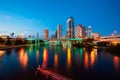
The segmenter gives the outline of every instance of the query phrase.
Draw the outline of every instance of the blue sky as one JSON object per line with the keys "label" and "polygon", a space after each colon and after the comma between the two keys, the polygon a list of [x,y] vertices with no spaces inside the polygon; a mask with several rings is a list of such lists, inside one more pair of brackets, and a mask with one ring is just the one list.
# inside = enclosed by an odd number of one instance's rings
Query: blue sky
{"label": "blue sky", "polygon": [[[29,35],[28,34],[35,35],[38,31],[41,37],[43,34],[44,29],[47,28],[49,29],[50,34],[54,34],[54,33],[57,28],[57,24],[62,24],[63,26],[63,35],[66,35],[66,20],[71,16],[73,16],[75,25],[80,24],[84,24],[86,28],[90,25],[92,26],[93,30],[93,32],[100,32],[101,35],[111,35],[114,30],[117,30],[118,33],[120,33],[120,0],[0,0],[0,33],[7,34],[14,32],[16,34]],[[27,34],[25,33],[27,32]]]}

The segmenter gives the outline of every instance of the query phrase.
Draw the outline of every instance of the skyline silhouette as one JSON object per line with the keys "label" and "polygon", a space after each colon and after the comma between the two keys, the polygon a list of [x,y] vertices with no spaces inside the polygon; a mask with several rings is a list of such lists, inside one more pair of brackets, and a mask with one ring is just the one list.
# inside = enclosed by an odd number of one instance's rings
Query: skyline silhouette
{"label": "skyline silhouette", "polygon": [[111,35],[114,31],[115,29],[118,33],[119,35],[120,31],[120,27],[119,29],[120,23],[120,15],[119,17],[120,11],[120,1],[118,0],[95,0],[59,0],[61,1],[55,0],[18,0],[20,1],[14,0],[1,0],[0,3],[0,33],[5,34],[9,34],[13,32],[16,34],[23,34],[36,35],[38,31],[41,37],[43,36],[44,29],[49,29],[50,35],[54,34],[56,29],[57,29],[57,24],[62,24],[63,26],[63,34],[65,37],[66,33],[66,23],[67,19],[71,16],[73,16],[75,25],[73,26],[75,26],[78,24],[84,24],[87,30],[88,26],[92,26],[93,32],[99,32],[102,36]]}

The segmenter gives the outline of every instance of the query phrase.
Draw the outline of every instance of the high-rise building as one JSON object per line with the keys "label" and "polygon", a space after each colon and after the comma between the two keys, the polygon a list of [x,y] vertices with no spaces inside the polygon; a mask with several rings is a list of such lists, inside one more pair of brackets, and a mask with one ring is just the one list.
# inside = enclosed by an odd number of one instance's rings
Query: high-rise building
{"label": "high-rise building", "polygon": [[74,36],[74,21],[73,17],[71,17],[67,20],[66,24],[67,22],[66,27],[67,25],[67,30],[66,34],[68,35],[65,35],[69,38],[73,38]]}
{"label": "high-rise building", "polygon": [[92,38],[92,34],[91,36],[92,32],[92,27],[90,25],[88,28],[87,34],[88,32],[88,38]]}
{"label": "high-rise building", "polygon": [[37,39],[39,39],[39,33],[37,31]]}
{"label": "high-rise building", "polygon": [[55,38],[57,38],[57,29],[55,32]]}
{"label": "high-rise building", "polygon": [[58,24],[57,29],[57,39],[63,38],[62,37],[62,25],[60,24]]}
{"label": "high-rise building", "polygon": [[53,35],[51,35],[51,39],[57,39],[57,29]]}
{"label": "high-rise building", "polygon": [[86,30],[84,26],[85,25],[80,24],[76,26],[75,29],[75,37],[78,38],[85,38],[86,36]]}
{"label": "high-rise building", "polygon": [[48,35],[49,31],[48,29],[44,29],[44,39],[48,39]]}

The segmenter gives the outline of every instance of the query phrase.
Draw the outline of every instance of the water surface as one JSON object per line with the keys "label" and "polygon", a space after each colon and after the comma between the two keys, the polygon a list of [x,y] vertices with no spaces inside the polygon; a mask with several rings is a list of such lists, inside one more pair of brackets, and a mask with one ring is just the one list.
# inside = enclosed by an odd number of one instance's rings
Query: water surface
{"label": "water surface", "polygon": [[69,48],[57,46],[58,47],[50,46],[26,46],[28,47],[23,47],[14,49],[6,50],[0,50],[0,80],[34,80],[35,73],[36,69],[39,64],[41,65],[45,63],[47,68],[48,69],[55,72],[70,78],[74,80],[91,80],[89,79],[96,80],[107,80],[109,79],[120,80],[120,56],[113,55],[113,53],[110,53],[104,50],[99,51],[98,49],[94,49],[88,50],[84,48],[77,48],[73,47]]}

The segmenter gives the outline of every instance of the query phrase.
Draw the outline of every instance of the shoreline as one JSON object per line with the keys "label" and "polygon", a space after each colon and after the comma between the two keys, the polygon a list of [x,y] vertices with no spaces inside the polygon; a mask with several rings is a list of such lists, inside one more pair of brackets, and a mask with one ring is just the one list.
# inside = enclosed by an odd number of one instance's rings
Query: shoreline
{"label": "shoreline", "polygon": [[16,48],[28,46],[31,46],[31,44],[27,44],[25,45],[4,45],[0,46],[0,50],[4,50]]}

